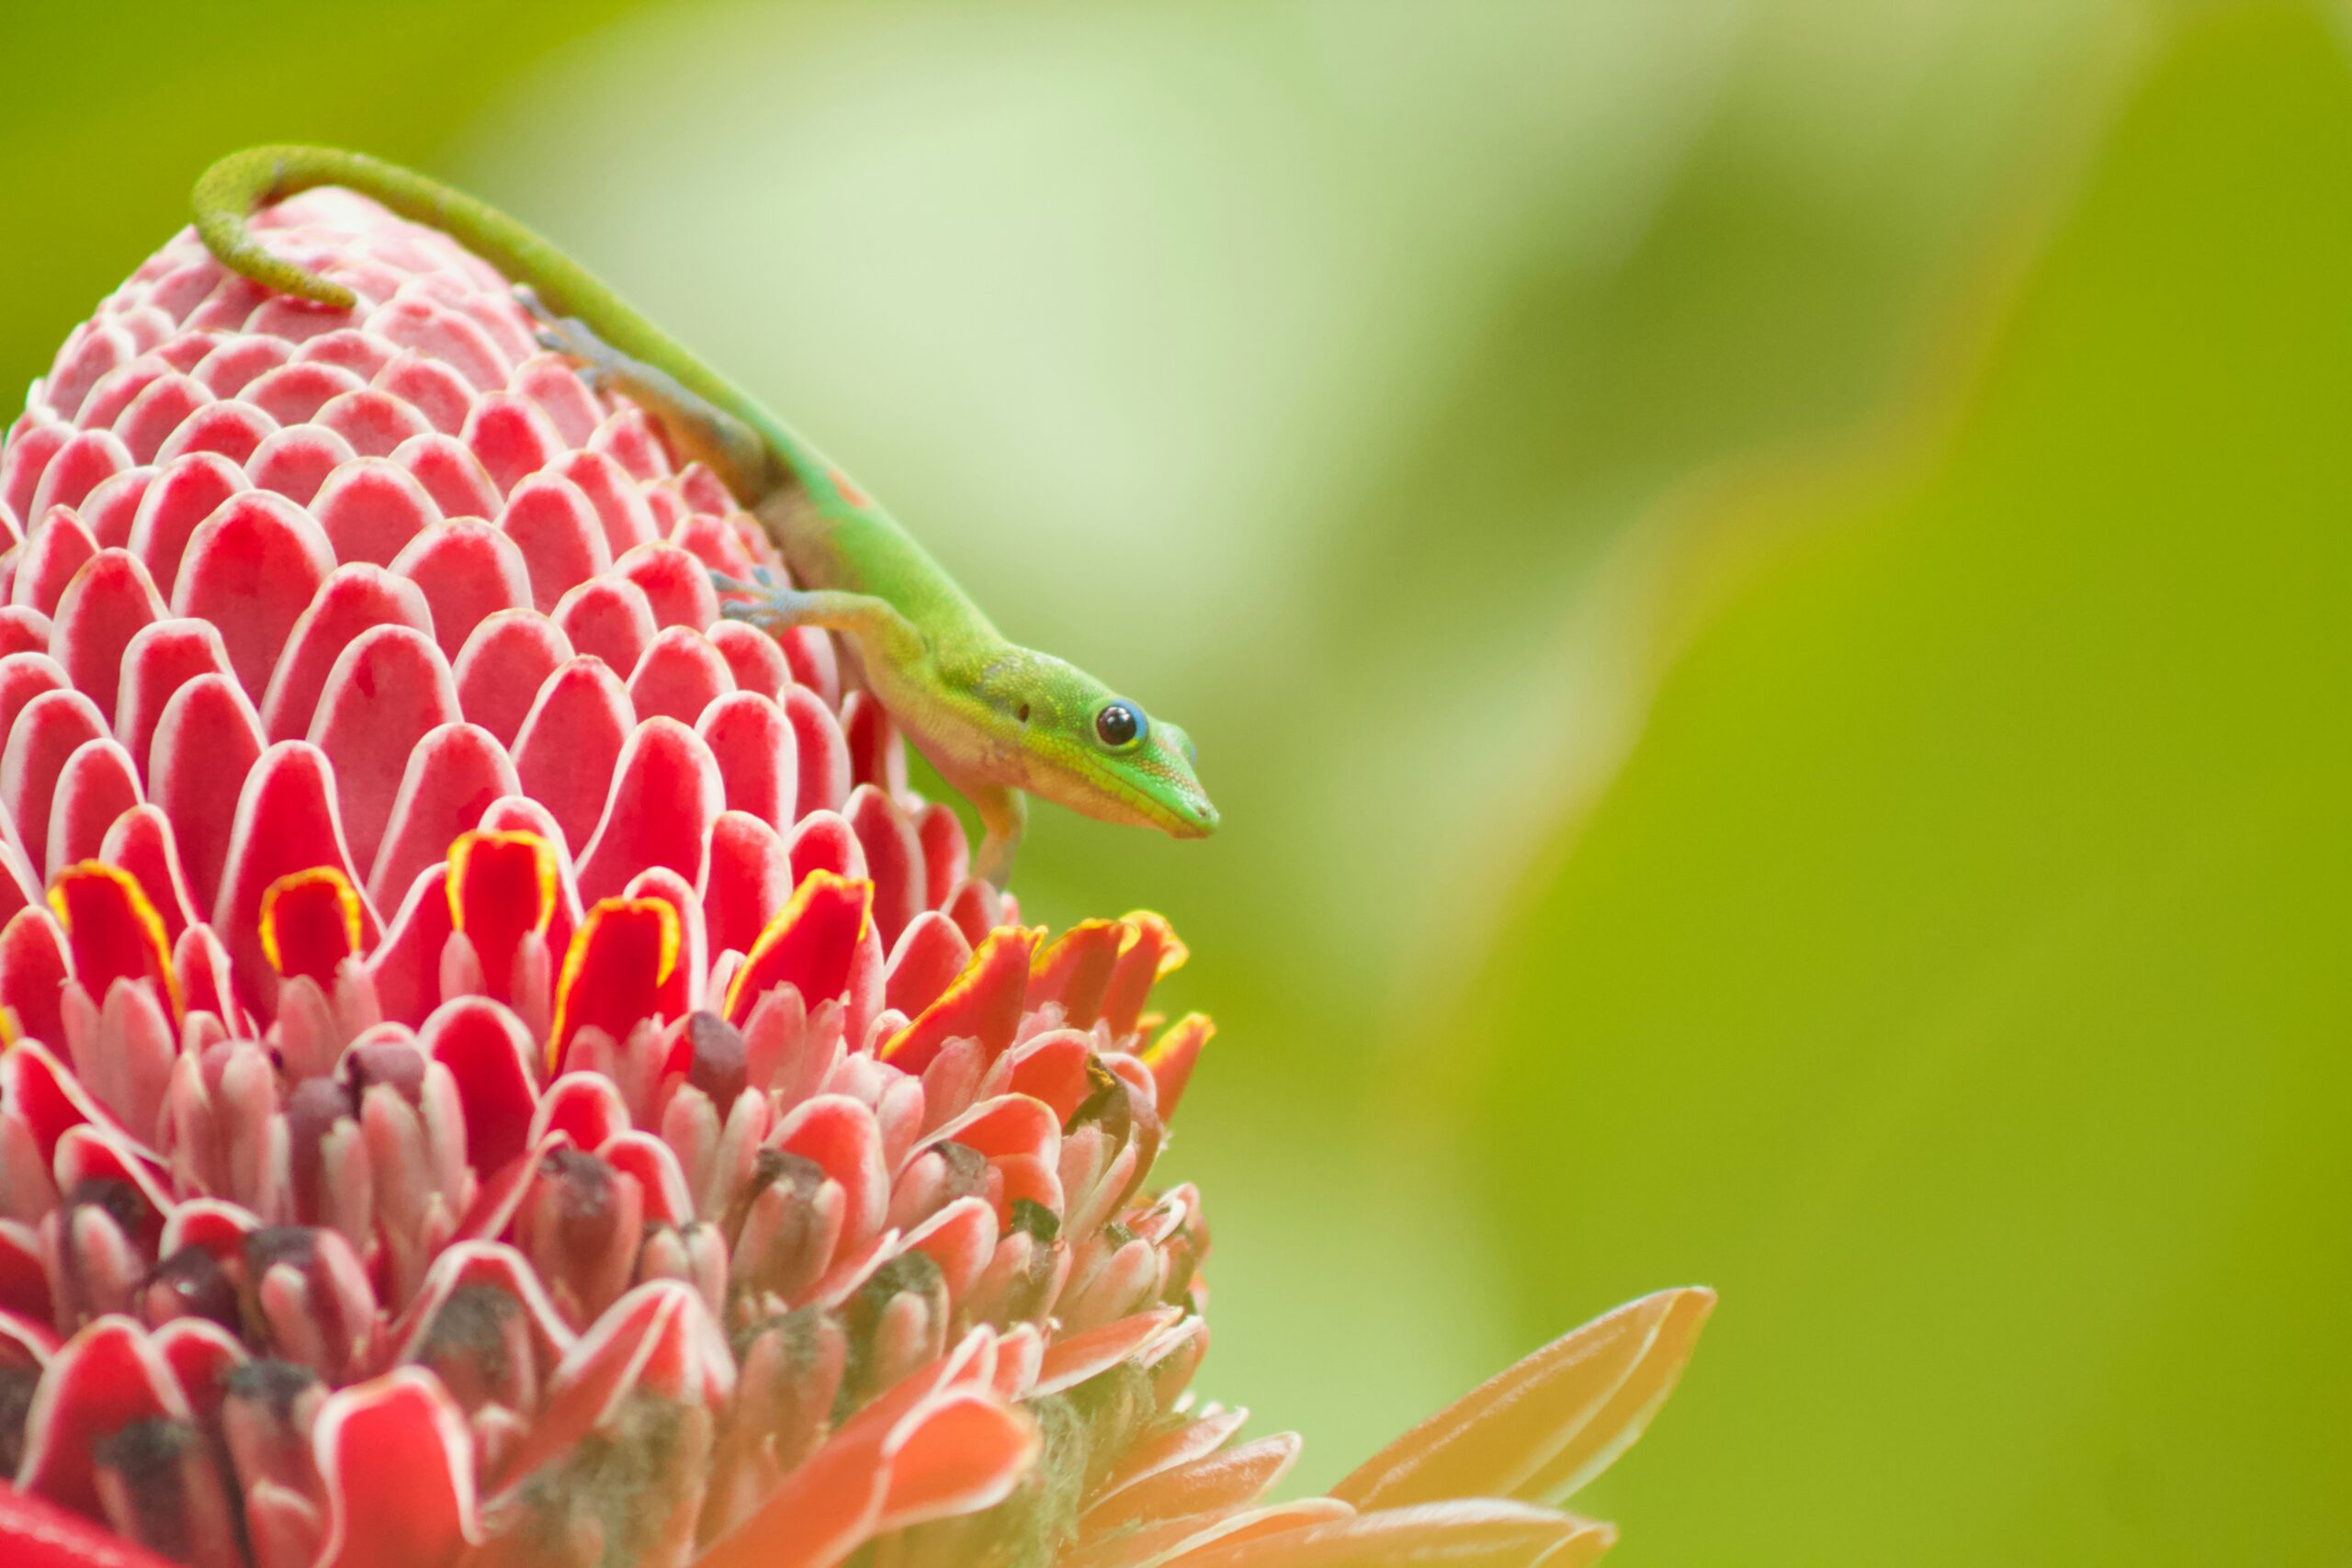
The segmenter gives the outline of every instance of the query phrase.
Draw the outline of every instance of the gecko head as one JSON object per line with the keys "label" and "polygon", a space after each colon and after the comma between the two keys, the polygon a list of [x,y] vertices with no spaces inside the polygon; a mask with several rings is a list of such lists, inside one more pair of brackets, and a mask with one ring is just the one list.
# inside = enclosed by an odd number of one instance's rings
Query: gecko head
{"label": "gecko head", "polygon": [[982,697],[999,715],[1021,762],[1019,788],[1103,821],[1156,828],[1180,838],[1207,837],[1218,826],[1218,814],[1196,777],[1193,743],[1181,727],[1149,716],[1141,705],[1059,658],[1018,649],[991,663],[980,681]]}

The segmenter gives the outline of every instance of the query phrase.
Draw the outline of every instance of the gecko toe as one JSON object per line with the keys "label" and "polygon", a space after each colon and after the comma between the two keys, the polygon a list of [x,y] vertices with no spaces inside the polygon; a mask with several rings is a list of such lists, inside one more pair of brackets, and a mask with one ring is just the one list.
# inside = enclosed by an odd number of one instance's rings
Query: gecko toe
{"label": "gecko toe", "polygon": [[575,323],[566,321],[538,330],[534,335],[538,347],[569,360],[578,377],[593,390],[600,393],[613,390],[615,375],[601,352],[603,345],[592,339],[583,342]]}
{"label": "gecko toe", "polygon": [[582,321],[575,317],[558,315],[529,285],[516,285],[514,290],[515,299],[536,322],[532,336],[539,348],[571,360],[593,388],[605,390],[611,378],[613,351]]}
{"label": "gecko toe", "polygon": [[708,572],[708,579],[718,593],[741,596],[721,603],[719,613],[722,618],[758,624],[777,618],[781,613],[780,600],[771,575],[763,569],[754,567],[758,581],[748,581],[715,570]]}

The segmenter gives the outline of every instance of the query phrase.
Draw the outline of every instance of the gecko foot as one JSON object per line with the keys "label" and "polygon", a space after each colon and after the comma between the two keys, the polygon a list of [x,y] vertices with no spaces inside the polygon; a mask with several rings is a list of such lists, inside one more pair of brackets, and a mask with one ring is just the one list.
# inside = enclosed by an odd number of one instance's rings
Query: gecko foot
{"label": "gecko foot", "polygon": [[513,288],[516,300],[537,323],[534,337],[539,347],[572,361],[582,377],[595,391],[607,391],[628,363],[583,321],[575,317],[558,315],[529,284],[520,284]]}
{"label": "gecko foot", "polygon": [[765,566],[753,566],[753,581],[747,581],[718,570],[709,571],[709,580],[720,593],[745,596],[721,605],[721,616],[761,626],[788,626],[798,623],[797,604],[805,595],[778,583],[773,572]]}
{"label": "gecko foot", "polygon": [[976,853],[971,864],[970,874],[977,879],[989,884],[1001,891],[1009,886],[1014,857],[1015,842],[989,836]]}

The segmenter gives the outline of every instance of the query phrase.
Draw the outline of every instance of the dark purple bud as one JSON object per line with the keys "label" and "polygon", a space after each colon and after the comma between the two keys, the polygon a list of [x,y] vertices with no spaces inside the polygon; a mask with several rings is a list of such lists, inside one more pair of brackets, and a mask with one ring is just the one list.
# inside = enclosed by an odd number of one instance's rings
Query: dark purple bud
{"label": "dark purple bud", "polygon": [[421,1106],[426,1061],[419,1048],[402,1042],[380,1042],[356,1045],[346,1055],[344,1065],[353,1104],[364,1099],[367,1089],[379,1084],[393,1088],[412,1108]]}
{"label": "dark purple bud", "polygon": [[292,1182],[298,1215],[308,1223],[319,1223],[323,1183],[322,1142],[337,1122],[356,1115],[356,1102],[349,1088],[332,1077],[311,1077],[299,1084],[287,1098],[284,1113],[288,1123]]}
{"label": "dark purple bud", "polygon": [[692,1013],[686,1021],[686,1036],[691,1054],[687,1075],[687,1083],[706,1095],[723,1119],[747,1084],[746,1046],[742,1034],[718,1014],[705,1010]]}
{"label": "dark purple bud", "polygon": [[160,1263],[145,1283],[141,1303],[145,1319],[154,1326],[175,1317],[197,1317],[211,1321],[235,1333],[241,1331],[242,1320],[236,1283],[211,1255],[201,1247],[184,1247]]}

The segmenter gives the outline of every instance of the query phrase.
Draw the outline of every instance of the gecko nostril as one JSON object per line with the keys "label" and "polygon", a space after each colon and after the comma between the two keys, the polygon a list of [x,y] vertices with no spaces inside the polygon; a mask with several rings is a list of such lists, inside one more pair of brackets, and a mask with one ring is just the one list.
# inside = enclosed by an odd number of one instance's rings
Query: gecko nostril
{"label": "gecko nostril", "polygon": [[1030,723],[1032,711],[1030,704],[1023,702],[1018,708],[1017,716],[1020,723],[1024,726]]}

